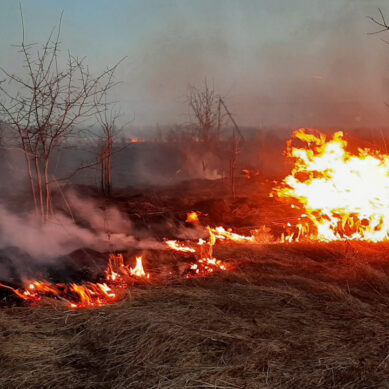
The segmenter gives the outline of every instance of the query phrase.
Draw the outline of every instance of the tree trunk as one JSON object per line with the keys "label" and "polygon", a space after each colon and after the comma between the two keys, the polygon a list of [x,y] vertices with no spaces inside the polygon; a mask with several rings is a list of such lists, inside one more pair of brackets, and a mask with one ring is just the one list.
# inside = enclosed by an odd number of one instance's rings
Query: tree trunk
{"label": "tree trunk", "polygon": [[44,209],[45,211],[44,200],[44,195],[43,186],[42,175],[38,156],[36,154],[34,158],[35,162],[35,168],[37,185],[39,193],[40,215],[42,222],[44,222],[45,218],[45,214]]}
{"label": "tree trunk", "polygon": [[45,183],[45,196],[46,200],[45,209],[45,221],[47,221],[49,217],[52,213],[52,203],[51,192],[50,181],[49,172],[50,154],[50,150],[49,152],[45,158],[44,175]]}
{"label": "tree trunk", "polygon": [[101,189],[102,193],[106,196],[110,196],[112,192],[111,171],[112,170],[111,166],[111,162],[113,146],[113,138],[111,132],[108,130],[106,133],[106,137],[105,142],[102,147],[100,156],[101,158],[101,178],[100,176],[101,182]]}

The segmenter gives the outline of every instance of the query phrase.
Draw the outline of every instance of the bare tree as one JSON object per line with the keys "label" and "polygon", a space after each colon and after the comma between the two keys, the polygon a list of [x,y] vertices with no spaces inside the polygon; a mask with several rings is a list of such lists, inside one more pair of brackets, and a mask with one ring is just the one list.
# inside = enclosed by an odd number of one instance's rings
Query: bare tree
{"label": "bare tree", "polygon": [[[224,155],[226,150],[225,146],[221,145],[220,138],[222,127],[228,120],[232,125],[232,135],[230,140],[231,148],[227,147],[227,151],[229,164],[229,174],[231,182],[231,190],[234,197],[236,193],[235,182],[235,178],[234,174],[242,144],[244,140],[243,136],[232,114],[228,108],[224,100],[220,95],[216,94],[214,89],[209,87],[206,78],[202,89],[198,89],[192,86],[189,87],[188,103],[190,108],[196,119],[199,132],[199,139],[209,148],[216,145],[214,152],[218,154],[217,150],[218,146],[222,146],[222,154]],[[202,160],[203,172],[207,167],[206,160]]]}
{"label": "bare tree", "polygon": [[214,89],[209,87],[206,78],[202,89],[198,89],[193,86],[189,86],[188,103],[190,108],[197,122],[199,133],[199,139],[206,144],[207,144],[213,140],[218,140],[220,133],[221,123],[222,117],[221,117],[219,97],[215,92]]}
{"label": "bare tree", "polygon": [[85,58],[77,58],[68,51],[66,61],[60,60],[60,37],[62,14],[57,28],[53,29],[48,39],[42,47],[36,49],[36,46],[25,42],[23,15],[21,11],[22,31],[22,40],[19,48],[26,74],[18,75],[1,68],[6,80],[0,84],[0,118],[10,129],[16,147],[24,153],[35,208],[44,222],[52,212],[50,164],[54,150],[67,139],[78,132],[80,123],[93,117],[100,111],[102,100],[115,84],[113,77],[115,70],[120,62],[97,75],[93,76],[85,62]]}
{"label": "bare tree", "polygon": [[105,196],[111,196],[112,190],[112,156],[113,152],[114,138],[117,134],[117,129],[116,122],[118,118],[118,114],[109,109],[107,103],[105,103],[103,112],[98,111],[98,119],[102,132],[100,139],[100,189]]}

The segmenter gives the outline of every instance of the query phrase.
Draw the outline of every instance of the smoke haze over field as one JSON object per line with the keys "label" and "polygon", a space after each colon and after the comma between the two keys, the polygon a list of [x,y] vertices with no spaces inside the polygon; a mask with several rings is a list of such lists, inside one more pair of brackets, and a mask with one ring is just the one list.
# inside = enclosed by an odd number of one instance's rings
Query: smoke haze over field
{"label": "smoke haze over field", "polygon": [[[383,103],[389,99],[389,46],[380,40],[381,35],[367,35],[378,28],[365,16],[378,16],[378,6],[389,17],[389,8],[385,8],[385,2],[377,0],[366,1],[360,0],[226,1],[186,0],[170,1],[115,1],[37,0],[33,2],[22,1],[28,41],[43,42],[63,9],[62,41],[65,53],[68,48],[76,55],[86,56],[92,69],[99,70],[127,55],[117,74],[122,83],[116,90],[115,97],[120,103],[124,122],[134,117],[134,125],[151,125],[188,121],[188,114],[185,99],[188,84],[200,85],[205,76],[226,99],[239,122],[244,125],[259,126],[281,125],[294,127],[347,126],[372,126],[385,124],[389,118],[389,112]],[[1,65],[11,70],[20,68],[19,59],[10,45],[18,43],[21,33],[17,1],[3,0],[0,6],[0,51]]]}
{"label": "smoke haze over field", "polygon": [[[36,214],[32,212],[15,214],[7,210],[4,205],[0,204],[0,250],[12,247],[16,247],[29,255],[37,261],[47,261],[59,256],[68,254],[75,250],[88,247],[102,252],[116,250],[124,250],[130,247],[142,249],[160,248],[164,246],[145,233],[141,239],[137,239],[134,228],[130,220],[116,208],[112,206],[104,208],[100,201],[84,197],[72,191],[68,191],[65,195],[67,200],[65,210],[69,207],[72,213],[77,215],[78,224],[70,217],[61,212],[54,214],[47,223],[42,224]],[[139,230],[137,234],[139,238]]]}

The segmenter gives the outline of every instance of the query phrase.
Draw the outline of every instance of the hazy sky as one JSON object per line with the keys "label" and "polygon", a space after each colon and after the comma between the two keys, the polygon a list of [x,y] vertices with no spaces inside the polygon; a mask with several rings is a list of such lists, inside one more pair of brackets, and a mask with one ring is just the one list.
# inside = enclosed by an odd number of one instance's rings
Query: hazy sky
{"label": "hazy sky", "polygon": [[[389,16],[389,4],[383,0],[181,0],[22,0],[22,4],[28,40],[32,42],[43,42],[63,11],[62,41],[64,51],[70,49],[73,54],[86,57],[92,69],[97,71],[127,55],[116,76],[122,83],[114,93],[126,120],[135,117],[134,125],[148,125],[188,122],[188,111],[185,102],[188,84],[199,85],[205,77],[213,84],[218,93],[226,96],[226,100],[241,125],[279,125],[295,127],[320,126],[363,126],[389,124],[389,110],[383,103],[389,100],[389,44],[385,44],[380,38],[389,39],[389,33],[381,35],[367,35],[377,28],[367,19],[367,15],[378,16],[378,6]],[[20,69],[20,59],[11,45],[20,42],[21,30],[17,0],[0,0],[0,64],[7,69]]]}

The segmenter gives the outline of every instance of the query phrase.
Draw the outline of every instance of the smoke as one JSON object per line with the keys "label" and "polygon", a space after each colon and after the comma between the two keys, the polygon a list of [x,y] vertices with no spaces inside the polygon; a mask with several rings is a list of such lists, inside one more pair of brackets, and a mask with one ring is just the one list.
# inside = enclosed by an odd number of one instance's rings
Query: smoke
{"label": "smoke", "polygon": [[83,222],[87,222],[89,224],[90,228],[97,232],[116,233],[116,234],[125,233],[129,233],[133,227],[131,221],[122,214],[116,207],[112,206],[104,207],[96,200],[89,199],[80,197],[74,190],[68,190],[66,193],[66,199],[69,206],[69,211]]}
{"label": "smoke", "polygon": [[135,236],[132,224],[119,210],[112,206],[103,211],[96,201],[78,197],[75,192],[69,192],[66,197],[73,215],[77,215],[77,223],[70,217],[61,212],[57,212],[45,223],[41,223],[39,219],[34,212],[28,212],[17,214],[8,211],[4,206],[0,204],[0,249],[15,247],[38,261],[49,261],[61,256],[67,255],[75,250],[83,248],[90,248],[100,252],[115,250],[125,250],[129,248],[149,249],[154,248],[161,248],[162,244],[149,237],[140,239]]}
{"label": "smoke", "polygon": [[[63,2],[64,14],[63,43],[77,56],[91,58],[92,70],[104,69],[111,60],[128,56],[128,60],[118,68],[117,77],[122,83],[113,99],[121,103],[124,116],[123,123],[134,120],[137,125],[149,125],[174,123],[188,121],[188,111],[185,99],[188,84],[199,85],[206,77],[213,82],[217,92],[227,96],[227,101],[239,124],[253,126],[286,126],[299,127],[369,125],[384,124],[387,118],[387,111],[384,104],[389,94],[387,71],[387,45],[379,39],[388,39],[387,34],[369,36],[369,32],[378,30],[365,16],[379,16],[377,8],[386,6],[382,0],[331,0],[323,1],[301,0],[285,1],[281,0],[201,1],[168,1],[157,4],[136,0],[129,2],[122,1],[108,7],[102,13],[99,8],[81,12],[79,8]],[[33,11],[37,21],[27,18],[29,38],[38,42],[47,37],[47,24],[41,21],[52,20],[58,13],[57,6],[43,7],[36,14],[33,5],[25,1],[24,7]],[[3,40],[0,45],[2,65],[7,69],[23,70],[8,45],[15,42],[15,38],[11,41]],[[3,29],[11,36],[19,38],[17,8],[13,5],[13,16],[4,21]],[[389,8],[382,8],[384,14],[388,18]]]}
{"label": "smoke", "polygon": [[[304,0],[296,0],[287,4],[281,1],[235,2],[226,2],[195,3],[191,12],[184,6],[176,8],[168,14],[166,24],[156,23],[154,34],[145,34],[134,50],[128,54],[132,64],[119,75],[126,85],[118,99],[126,102],[135,111],[137,124],[182,122],[189,119],[185,98],[188,84],[200,85],[205,78],[212,82],[217,92],[226,96],[226,100],[240,125],[259,126],[325,127],[373,126],[386,123],[388,113],[384,103],[389,95],[387,78],[387,49],[378,36],[366,34],[377,29],[365,16],[377,16],[380,3],[374,0],[368,2],[363,0],[315,2]],[[384,9],[383,13],[387,16],[389,11]],[[381,38],[388,39],[384,33]]]}

